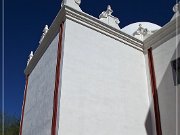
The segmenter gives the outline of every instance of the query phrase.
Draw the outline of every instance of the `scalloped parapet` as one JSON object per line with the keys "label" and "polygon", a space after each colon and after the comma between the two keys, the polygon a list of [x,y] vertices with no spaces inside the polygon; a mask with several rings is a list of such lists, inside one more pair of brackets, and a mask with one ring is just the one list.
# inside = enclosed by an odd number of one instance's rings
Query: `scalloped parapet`
{"label": "scalloped parapet", "polygon": [[66,5],[75,9],[79,11],[82,11],[80,7],[81,1],[82,0],[62,0],[61,6],[62,8],[65,4]]}
{"label": "scalloped parapet", "polygon": [[179,2],[175,4],[173,8],[174,14],[171,20],[171,21],[177,18],[180,14],[180,2]]}
{"label": "scalloped parapet", "polygon": [[101,21],[110,25],[113,27],[118,28],[116,29],[120,29],[119,24],[120,22],[118,18],[113,16],[112,17],[113,10],[112,10],[110,5],[108,5],[107,10],[102,12],[99,16],[99,18]]}

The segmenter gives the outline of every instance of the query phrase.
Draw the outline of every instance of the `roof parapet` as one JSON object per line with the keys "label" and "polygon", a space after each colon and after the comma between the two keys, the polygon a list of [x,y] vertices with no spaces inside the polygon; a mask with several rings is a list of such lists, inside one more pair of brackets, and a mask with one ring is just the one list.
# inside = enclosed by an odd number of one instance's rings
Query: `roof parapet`
{"label": "roof parapet", "polygon": [[120,30],[119,24],[120,22],[118,18],[113,16],[112,17],[113,10],[112,10],[110,5],[108,5],[107,8],[107,10],[102,12],[99,16],[99,18],[101,21],[110,25],[113,27],[115,27],[115,28]]}

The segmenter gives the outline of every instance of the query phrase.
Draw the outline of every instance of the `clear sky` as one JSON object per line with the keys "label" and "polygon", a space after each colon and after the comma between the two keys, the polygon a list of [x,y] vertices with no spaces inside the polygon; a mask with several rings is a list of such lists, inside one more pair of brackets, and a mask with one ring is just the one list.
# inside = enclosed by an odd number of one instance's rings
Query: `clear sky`
{"label": "clear sky", "polygon": [[[5,86],[5,112],[19,117],[21,113],[21,110],[23,99],[25,80],[24,72],[30,51],[35,51],[38,46],[39,40],[42,34],[43,29],[46,24],[50,25],[60,9],[61,0],[5,0],[5,18],[4,22],[5,24],[4,28],[5,32],[5,53],[5,66],[4,64],[5,72],[4,84]],[[98,17],[100,13],[106,9],[107,5],[111,5],[114,12],[113,13],[114,16],[119,18],[120,22],[120,27],[122,28],[127,25],[135,22],[144,21],[152,22],[161,26],[165,25],[171,18],[174,14],[172,9],[177,0],[82,0],[80,7],[85,12],[96,17]],[[2,47],[0,51],[2,52]]]}

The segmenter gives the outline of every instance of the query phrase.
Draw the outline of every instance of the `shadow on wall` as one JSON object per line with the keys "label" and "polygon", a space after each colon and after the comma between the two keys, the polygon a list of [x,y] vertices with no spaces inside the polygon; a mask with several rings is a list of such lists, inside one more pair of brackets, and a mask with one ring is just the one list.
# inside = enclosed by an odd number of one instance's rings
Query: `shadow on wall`
{"label": "shadow on wall", "polygon": [[[177,93],[178,91],[176,90],[180,89],[180,84],[175,86],[173,76],[173,71],[171,62],[180,57],[180,42],[178,42],[178,45],[175,51],[174,52],[172,57],[164,74],[162,79],[157,87],[159,103],[159,107],[160,111],[161,122],[162,134],[165,135],[175,135],[176,133],[176,104],[177,102],[180,103],[180,92],[178,93]],[[153,105],[151,102],[150,106],[145,122],[145,126],[147,134],[148,135],[154,135],[153,132],[154,132],[155,122],[153,114],[154,110]],[[178,116],[180,112],[180,108],[178,108]],[[180,123],[180,117],[178,117],[178,122]],[[178,96],[178,101],[176,101],[176,96]],[[180,129],[180,125],[179,125],[178,129]],[[161,64],[160,62],[159,64]]]}
{"label": "shadow on wall", "polygon": [[152,111],[151,107],[152,109],[153,107],[153,105],[151,101],[150,107],[147,114],[145,122],[145,126],[147,134],[148,135],[153,135],[154,131],[153,130],[154,121],[153,123],[154,120],[152,119],[154,118],[152,114],[153,114]]}

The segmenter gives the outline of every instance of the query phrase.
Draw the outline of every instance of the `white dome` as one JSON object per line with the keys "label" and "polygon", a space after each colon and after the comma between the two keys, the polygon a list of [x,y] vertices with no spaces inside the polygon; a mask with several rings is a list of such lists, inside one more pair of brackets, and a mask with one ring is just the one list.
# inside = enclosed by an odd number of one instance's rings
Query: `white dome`
{"label": "white dome", "polygon": [[137,31],[138,28],[140,24],[141,24],[143,28],[146,28],[150,31],[155,31],[160,29],[162,27],[160,26],[159,26],[153,23],[147,22],[135,22],[137,23],[133,23],[129,25],[128,25],[121,29],[121,31],[122,31],[132,36],[134,35],[132,34],[136,31]]}

